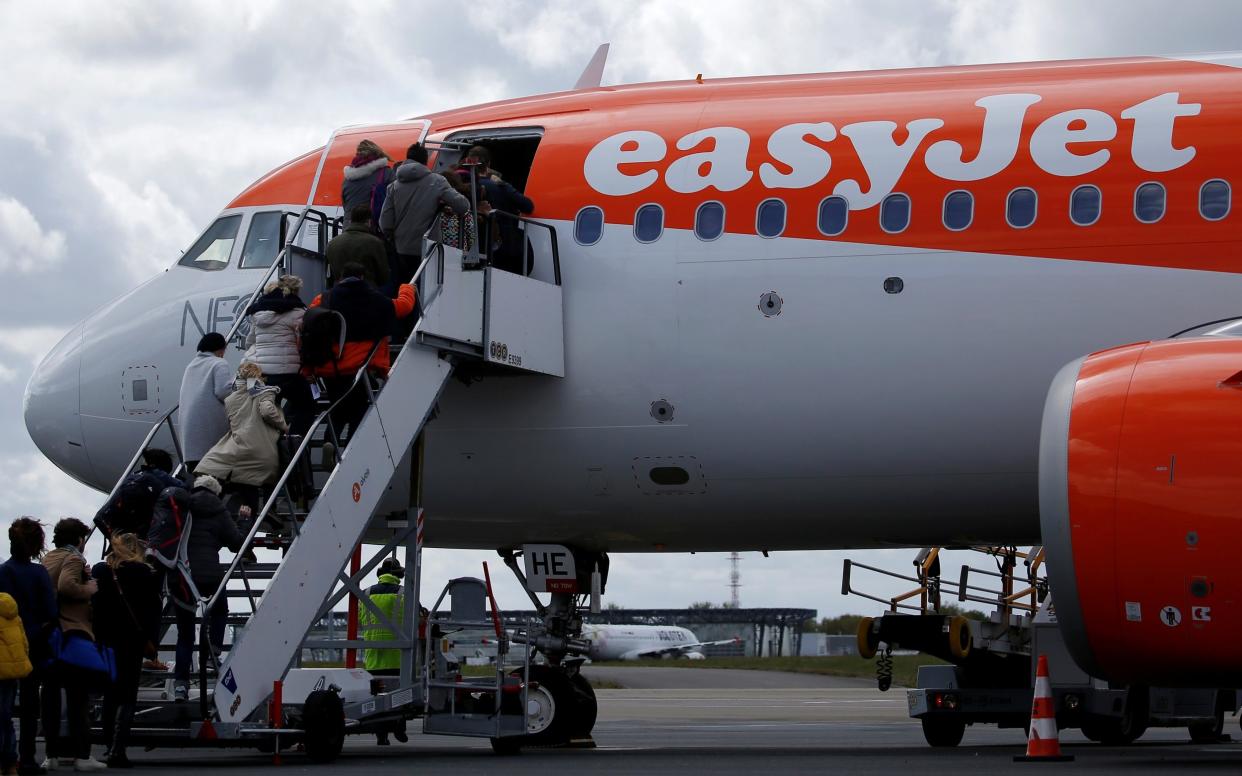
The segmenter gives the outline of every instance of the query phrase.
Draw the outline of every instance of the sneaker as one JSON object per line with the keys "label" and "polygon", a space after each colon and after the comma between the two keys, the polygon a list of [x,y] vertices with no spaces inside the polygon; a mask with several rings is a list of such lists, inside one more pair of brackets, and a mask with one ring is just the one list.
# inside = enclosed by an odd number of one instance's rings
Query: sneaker
{"label": "sneaker", "polygon": [[74,761],[74,770],[80,772],[87,772],[94,771],[105,770],[109,767],[104,763],[91,757],[79,758]]}
{"label": "sneaker", "polygon": [[393,731],[393,735],[399,743],[408,743],[408,736],[405,729]]}
{"label": "sneaker", "polygon": [[322,447],[322,460],[324,468],[330,470],[335,468],[336,462],[336,448],[334,444],[330,442],[325,442]]}
{"label": "sneaker", "polygon": [[174,703],[180,703],[188,701],[189,697],[189,689],[188,682],[177,682],[174,687]]}

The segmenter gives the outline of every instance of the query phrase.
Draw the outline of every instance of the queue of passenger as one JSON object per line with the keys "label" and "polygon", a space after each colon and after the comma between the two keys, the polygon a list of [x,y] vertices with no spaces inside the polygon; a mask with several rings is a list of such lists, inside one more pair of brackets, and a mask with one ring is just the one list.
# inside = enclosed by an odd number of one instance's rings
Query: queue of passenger
{"label": "queue of passenger", "polygon": [[[173,699],[186,702],[196,640],[221,650],[229,611],[224,595],[195,629],[197,602],[212,597],[225,581],[219,550],[241,551],[249,520],[281,472],[280,441],[307,434],[315,412],[314,384],[319,381],[337,405],[332,418],[341,441],[355,433],[367,407],[367,393],[352,387],[363,366],[382,379],[389,369],[388,338],[416,308],[415,289],[406,282],[421,260],[423,235],[435,225],[434,238],[467,251],[477,242],[491,249],[497,267],[521,272],[521,234],[515,223],[476,224],[470,206],[469,180],[476,179],[478,212],[530,213],[534,204],[491,169],[488,149],[476,145],[453,173],[431,174],[426,147],[413,145],[396,169],[379,145],[364,139],[343,175],[342,198],[346,229],[328,248],[334,286],[307,305],[300,299],[301,279],[287,274],[272,282],[246,311],[250,324],[242,366],[234,373],[224,358],[227,340],[214,331],[203,336],[181,382],[178,431],[184,460],[183,481],[169,452],[144,450],[143,461],[94,517],[110,546],[105,560],[90,567],[83,554],[92,529],[74,517],[58,521],[49,553],[42,524],[30,516],[17,519],[9,526],[10,558],[0,566],[0,774],[42,774],[60,765],[80,771],[131,767],[126,753],[143,665],[166,669],[157,661],[162,594],[170,597],[178,628]],[[400,617],[400,566],[392,560],[375,593],[391,617]],[[104,762],[92,758],[88,715],[92,694],[103,694]],[[337,338],[325,339],[307,323],[314,308],[333,312]],[[368,666],[380,673],[391,671],[391,654],[368,652]],[[40,723],[46,743],[43,763],[36,758],[36,736]],[[183,577],[177,559],[181,543],[190,578]],[[377,623],[368,623],[371,640],[383,640]],[[180,536],[185,512],[192,516],[188,536]],[[13,729],[14,707],[20,707],[20,736]],[[69,736],[61,736],[62,695]]]}

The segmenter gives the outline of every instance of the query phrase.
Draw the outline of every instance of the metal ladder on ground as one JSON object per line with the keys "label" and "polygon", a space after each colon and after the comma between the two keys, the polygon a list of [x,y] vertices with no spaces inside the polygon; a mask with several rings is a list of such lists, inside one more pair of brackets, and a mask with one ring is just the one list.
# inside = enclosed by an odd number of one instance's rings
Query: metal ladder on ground
{"label": "metal ladder on ground", "polygon": [[[430,240],[411,282],[419,287],[422,315],[411,336],[400,347],[382,386],[367,368],[381,345],[375,346],[353,384],[365,392],[370,406],[322,483],[305,477],[317,439],[333,435],[330,408],[319,414],[263,504],[215,594],[198,602],[199,618],[220,602],[242,597],[250,609],[228,650],[208,657],[219,666],[209,687],[206,666],[200,665],[199,704],[215,735],[222,737],[266,716],[265,702],[300,655],[308,629],[347,594],[363,599],[384,626],[401,632],[359,592],[359,581],[377,565],[380,555],[354,574],[342,571],[363,539],[378,532],[389,537],[385,550],[398,544],[414,530],[408,517],[418,511],[412,493],[394,511],[389,488],[408,471],[410,455],[457,363],[477,362],[484,371],[564,376],[564,354],[559,255],[554,228],[535,220],[520,219],[528,236],[542,229],[546,238],[538,243],[551,263],[551,282],[494,269],[476,250],[467,252]],[[253,293],[252,301],[277,270],[287,267],[293,241],[312,208],[320,172],[338,136],[335,132],[322,154],[310,197],[278,258]],[[177,446],[172,409],[151,429],[126,472],[131,471],[165,425]],[[248,565],[243,557],[253,547],[280,548],[284,555],[277,565]],[[389,522],[386,514],[399,510],[407,520]],[[239,320],[225,339],[236,337]]]}

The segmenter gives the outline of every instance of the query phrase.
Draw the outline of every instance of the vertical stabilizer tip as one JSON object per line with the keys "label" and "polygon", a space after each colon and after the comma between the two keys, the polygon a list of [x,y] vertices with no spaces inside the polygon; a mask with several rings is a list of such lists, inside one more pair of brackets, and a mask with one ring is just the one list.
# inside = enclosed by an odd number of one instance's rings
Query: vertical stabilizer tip
{"label": "vertical stabilizer tip", "polygon": [[582,72],[574,86],[574,90],[597,88],[601,86],[603,73],[609,51],[610,43],[605,43],[600,45]]}

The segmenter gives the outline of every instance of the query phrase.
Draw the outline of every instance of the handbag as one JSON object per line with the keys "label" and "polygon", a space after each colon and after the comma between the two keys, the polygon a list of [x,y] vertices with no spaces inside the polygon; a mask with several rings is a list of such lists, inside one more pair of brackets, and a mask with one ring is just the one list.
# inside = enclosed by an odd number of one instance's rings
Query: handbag
{"label": "handbag", "polygon": [[65,632],[58,627],[52,631],[49,638],[49,644],[53,665],[86,674],[89,681],[111,684],[116,681],[116,663],[114,651],[109,647],[96,643],[83,633],[76,631]]}

